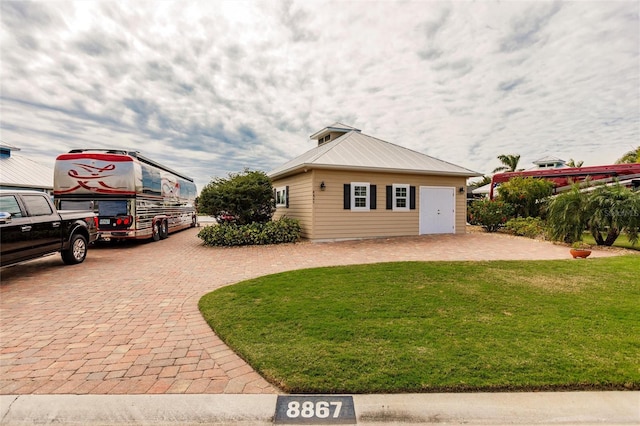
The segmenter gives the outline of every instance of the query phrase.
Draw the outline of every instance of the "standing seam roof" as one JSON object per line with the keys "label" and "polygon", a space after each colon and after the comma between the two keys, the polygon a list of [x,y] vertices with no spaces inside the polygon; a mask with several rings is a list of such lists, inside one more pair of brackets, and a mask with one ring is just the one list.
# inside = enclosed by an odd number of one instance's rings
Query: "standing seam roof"
{"label": "standing seam roof", "polygon": [[10,157],[0,158],[0,185],[7,186],[14,186],[44,189],[53,189],[53,169],[36,162],[26,157],[13,153]]}
{"label": "standing seam roof", "polygon": [[268,173],[272,177],[283,175],[305,166],[310,167],[350,168],[403,171],[409,172],[469,176],[478,176],[482,174],[470,170],[406,148],[382,140],[356,131],[352,131],[336,139],[314,148]]}

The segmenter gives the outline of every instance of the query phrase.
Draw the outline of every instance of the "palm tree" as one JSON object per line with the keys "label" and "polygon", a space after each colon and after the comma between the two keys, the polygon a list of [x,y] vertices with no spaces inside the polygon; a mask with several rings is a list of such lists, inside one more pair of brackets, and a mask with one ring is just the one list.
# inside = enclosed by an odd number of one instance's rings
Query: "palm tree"
{"label": "palm tree", "polygon": [[491,183],[491,179],[492,180],[490,176],[483,176],[480,180],[468,183],[468,186],[473,189],[479,188],[488,184]]}
{"label": "palm tree", "polygon": [[502,171],[511,172],[517,171],[517,167],[520,159],[520,155],[500,155],[497,157],[503,165],[494,169],[493,173],[504,172]]}
{"label": "palm tree", "polygon": [[638,163],[640,163],[640,146],[638,146],[638,147],[624,154],[621,158],[616,161],[616,164]]}
{"label": "palm tree", "polygon": [[611,246],[622,232],[626,232],[632,245],[637,242],[640,223],[640,193],[636,193],[617,182],[613,186],[599,186],[589,194],[585,208],[587,224],[592,235],[598,245]]}
{"label": "palm tree", "polygon": [[586,198],[585,194],[581,192],[578,186],[574,185],[570,191],[561,194],[552,199],[548,205],[547,216],[547,223],[551,238],[557,241],[562,241],[566,243],[573,243],[582,241],[582,235],[586,228],[586,218],[584,212],[585,210]]}
{"label": "palm tree", "polygon": [[589,192],[581,192],[578,185],[574,185],[570,191],[558,195],[550,201],[547,211],[547,223],[552,239],[569,243],[581,242],[583,232],[588,229],[598,245],[612,246],[620,233],[625,232],[632,244],[636,244],[639,238],[640,226],[640,192],[634,192],[618,183],[608,186],[602,185]]}
{"label": "palm tree", "polygon": [[572,158],[565,164],[569,167],[580,168],[585,163],[582,160],[577,162],[573,159]]}

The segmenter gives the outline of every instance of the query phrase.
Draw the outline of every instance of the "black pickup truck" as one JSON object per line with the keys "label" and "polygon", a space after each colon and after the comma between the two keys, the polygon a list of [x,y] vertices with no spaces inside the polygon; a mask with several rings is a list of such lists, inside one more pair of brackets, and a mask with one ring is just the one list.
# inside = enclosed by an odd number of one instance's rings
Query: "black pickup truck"
{"label": "black pickup truck", "polygon": [[2,267],[43,256],[51,253],[60,252],[65,264],[77,264],[83,262],[86,256],[89,244],[96,240],[98,236],[96,215],[89,211],[56,211],[49,195],[43,192],[33,191],[26,191],[0,190],[0,266]]}

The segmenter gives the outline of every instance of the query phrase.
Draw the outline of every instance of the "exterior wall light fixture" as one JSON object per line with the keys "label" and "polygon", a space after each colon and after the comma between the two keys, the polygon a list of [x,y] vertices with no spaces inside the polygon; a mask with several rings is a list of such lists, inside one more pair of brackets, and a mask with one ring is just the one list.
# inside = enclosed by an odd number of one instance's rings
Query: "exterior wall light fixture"
{"label": "exterior wall light fixture", "polygon": [[459,187],[459,193],[463,193],[465,192],[465,188],[463,187]]}
{"label": "exterior wall light fixture", "polygon": [[326,186],[324,181],[323,180],[320,184],[320,188],[322,192],[323,191],[326,189]]}

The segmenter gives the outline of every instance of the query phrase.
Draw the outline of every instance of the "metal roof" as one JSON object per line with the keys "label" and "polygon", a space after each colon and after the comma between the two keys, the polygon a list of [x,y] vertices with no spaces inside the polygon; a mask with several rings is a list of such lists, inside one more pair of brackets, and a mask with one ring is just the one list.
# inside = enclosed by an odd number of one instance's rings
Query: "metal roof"
{"label": "metal roof", "polygon": [[15,152],[11,152],[10,156],[0,156],[0,186],[7,187],[33,188],[53,190],[53,168],[45,166]]}
{"label": "metal roof", "polygon": [[473,194],[484,194],[488,195],[490,193],[490,189],[492,185],[493,184],[489,183],[485,185],[484,185],[473,190],[472,191]]}
{"label": "metal roof", "polygon": [[269,172],[268,176],[275,178],[297,173],[301,169],[312,168],[390,172],[473,177],[482,175],[470,170],[406,148],[360,133],[360,131],[352,130],[336,139],[314,148],[296,158]]}

